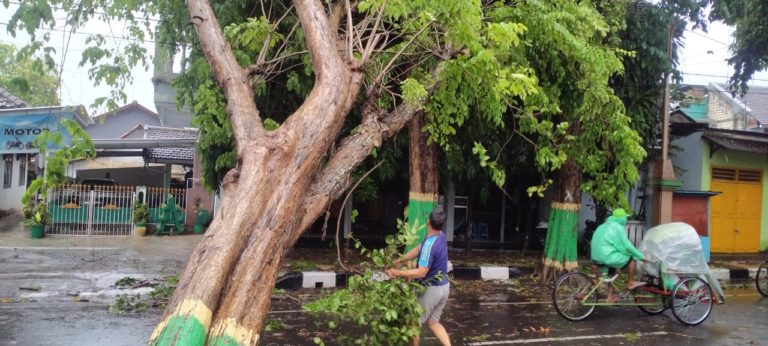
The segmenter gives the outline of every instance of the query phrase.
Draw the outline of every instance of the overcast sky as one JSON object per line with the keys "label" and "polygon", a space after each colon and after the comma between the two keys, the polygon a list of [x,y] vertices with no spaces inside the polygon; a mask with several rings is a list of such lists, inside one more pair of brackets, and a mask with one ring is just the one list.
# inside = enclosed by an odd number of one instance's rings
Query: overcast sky
{"label": "overcast sky", "polygon": [[[103,23],[92,23],[70,36],[65,28],[58,27],[51,31],[52,43],[58,53],[66,50],[60,95],[63,105],[86,105],[91,115],[96,115],[103,112],[90,107],[96,98],[109,96],[109,88],[103,85],[95,87],[88,77],[87,66],[82,68],[78,66],[82,52],[85,47],[85,41],[91,34],[98,33],[115,37],[108,39],[107,44],[113,47],[127,44],[128,39],[118,39],[123,36],[122,26],[114,23],[110,25]],[[681,54],[680,69],[684,74],[684,84],[707,84],[711,82],[726,82],[732,70],[725,60],[729,57],[728,45],[731,41],[731,28],[719,23],[712,23],[708,32],[686,30],[685,36],[685,48]],[[133,70],[134,82],[123,91],[129,96],[127,102],[137,101],[149,109],[155,110],[153,99],[152,71],[138,67]],[[23,33],[14,39],[7,31],[7,23],[17,6],[12,4],[8,11],[0,5],[0,42],[14,44],[19,47],[29,42],[29,37]],[[768,85],[768,72],[760,72],[753,77],[752,85]],[[150,42],[143,44],[150,52],[154,52],[154,44]],[[57,63],[61,62],[63,55],[59,54]],[[39,34],[44,34],[42,29]]]}

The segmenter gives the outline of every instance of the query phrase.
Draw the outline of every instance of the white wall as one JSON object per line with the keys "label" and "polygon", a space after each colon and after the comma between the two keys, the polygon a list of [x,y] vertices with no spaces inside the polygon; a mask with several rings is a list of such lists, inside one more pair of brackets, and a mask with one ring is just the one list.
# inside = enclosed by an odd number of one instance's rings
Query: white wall
{"label": "white wall", "polygon": [[[26,189],[26,171],[21,174],[23,178],[20,185],[20,172],[19,172],[21,161],[17,159],[17,155],[13,155],[13,161],[11,186],[9,188],[5,188],[0,179],[0,209],[14,209],[21,210],[22,205],[21,203],[21,199]],[[0,155],[0,178],[5,176],[5,159]],[[21,155],[22,160],[26,160],[26,155]]]}

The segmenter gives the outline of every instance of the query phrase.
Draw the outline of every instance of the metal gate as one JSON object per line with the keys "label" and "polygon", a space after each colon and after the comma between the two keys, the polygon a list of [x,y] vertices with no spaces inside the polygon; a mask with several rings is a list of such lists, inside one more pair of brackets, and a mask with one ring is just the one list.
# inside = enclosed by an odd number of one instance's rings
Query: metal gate
{"label": "metal gate", "polygon": [[150,224],[156,224],[160,217],[161,209],[167,199],[168,194],[173,195],[177,205],[182,205],[186,198],[186,191],[182,189],[167,189],[154,187],[82,185],[73,184],[69,185],[60,185],[50,190],[48,196],[49,223],[46,229],[46,235],[99,236],[132,236],[134,229],[132,215],[132,209],[137,197],[141,197],[143,201],[149,205],[150,211]]}
{"label": "metal gate", "polygon": [[133,232],[132,211],[133,201],[135,197],[135,187],[125,186],[69,185],[60,185],[50,190],[48,199],[49,223],[45,234],[53,235],[118,236],[130,236]]}

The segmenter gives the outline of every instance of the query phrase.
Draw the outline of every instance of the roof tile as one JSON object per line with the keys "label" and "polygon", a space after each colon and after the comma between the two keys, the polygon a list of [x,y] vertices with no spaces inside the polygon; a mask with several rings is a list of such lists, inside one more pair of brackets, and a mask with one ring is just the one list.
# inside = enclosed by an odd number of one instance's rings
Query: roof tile
{"label": "roof tile", "polygon": [[0,87],[0,109],[23,108],[27,107],[27,103],[17,97],[6,90]]}

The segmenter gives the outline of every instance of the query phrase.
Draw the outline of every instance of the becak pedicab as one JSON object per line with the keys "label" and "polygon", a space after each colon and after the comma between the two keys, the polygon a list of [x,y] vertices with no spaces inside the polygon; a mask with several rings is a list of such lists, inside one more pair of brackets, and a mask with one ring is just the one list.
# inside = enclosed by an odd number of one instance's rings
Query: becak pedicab
{"label": "becak pedicab", "polygon": [[591,315],[596,306],[636,306],[650,315],[660,314],[669,307],[680,322],[687,325],[698,325],[708,318],[714,304],[724,304],[724,295],[718,282],[711,274],[705,259],[699,236],[693,227],[684,223],[668,223],[648,229],[638,249],[646,259],[638,265],[638,275],[645,284],[623,294],[624,300],[617,302],[602,301],[598,299],[598,291],[606,284],[617,290],[622,290],[615,283],[618,273],[610,277],[600,276],[596,279],[582,272],[566,273],[557,280],[553,292],[553,302],[558,313],[563,317],[572,321],[580,321]]}

